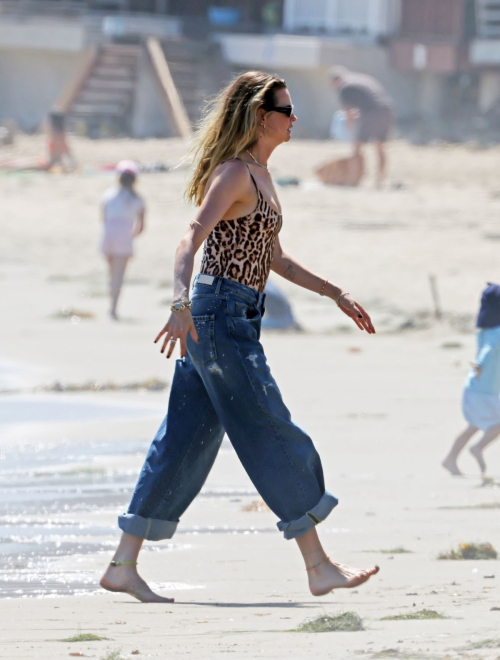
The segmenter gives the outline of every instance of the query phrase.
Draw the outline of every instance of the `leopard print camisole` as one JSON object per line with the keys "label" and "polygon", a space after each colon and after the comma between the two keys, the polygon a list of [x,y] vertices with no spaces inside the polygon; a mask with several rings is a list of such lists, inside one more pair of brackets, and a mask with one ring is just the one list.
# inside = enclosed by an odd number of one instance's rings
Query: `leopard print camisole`
{"label": "leopard print camisole", "polygon": [[250,287],[263,293],[269,275],[276,238],[282,228],[282,216],[265,199],[249,169],[250,175],[257,191],[258,200],[257,205],[253,212],[248,215],[235,219],[220,221],[207,238],[205,242],[200,272],[233,280]]}

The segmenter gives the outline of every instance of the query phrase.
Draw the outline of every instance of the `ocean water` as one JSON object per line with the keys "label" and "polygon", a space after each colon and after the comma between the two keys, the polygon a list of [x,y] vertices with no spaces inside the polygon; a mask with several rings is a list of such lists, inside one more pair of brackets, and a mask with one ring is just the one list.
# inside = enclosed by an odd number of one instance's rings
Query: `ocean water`
{"label": "ocean water", "polygon": [[[92,440],[77,442],[57,438],[39,441],[34,430],[48,424],[53,428],[63,428],[88,421],[112,422],[153,418],[160,420],[164,413],[164,400],[137,396],[137,403],[100,395],[46,394],[4,395],[0,397],[0,598],[46,597],[77,594],[90,595],[98,591],[100,572],[89,569],[89,556],[103,555],[103,565],[116,546],[120,532],[116,525],[116,513],[126,509],[150,440],[97,441]],[[186,535],[209,533],[254,533],[253,528],[208,525],[197,527],[179,527],[175,541],[144,546],[145,552],[177,552],[191,547]],[[253,489],[222,489],[203,490],[202,497],[224,502],[236,497],[253,497],[257,495]],[[155,586],[169,590],[195,588],[203,585],[168,584]],[[223,451],[230,451],[230,445],[225,441]]]}

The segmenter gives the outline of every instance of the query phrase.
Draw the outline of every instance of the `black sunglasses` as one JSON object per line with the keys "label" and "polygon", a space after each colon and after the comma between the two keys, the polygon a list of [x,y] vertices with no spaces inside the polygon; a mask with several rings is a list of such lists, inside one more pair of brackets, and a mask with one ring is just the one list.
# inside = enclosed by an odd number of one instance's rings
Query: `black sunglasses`
{"label": "black sunglasses", "polygon": [[263,106],[266,111],[271,112],[276,112],[284,114],[289,117],[291,117],[294,111],[294,107],[293,105],[289,105],[287,106]]}

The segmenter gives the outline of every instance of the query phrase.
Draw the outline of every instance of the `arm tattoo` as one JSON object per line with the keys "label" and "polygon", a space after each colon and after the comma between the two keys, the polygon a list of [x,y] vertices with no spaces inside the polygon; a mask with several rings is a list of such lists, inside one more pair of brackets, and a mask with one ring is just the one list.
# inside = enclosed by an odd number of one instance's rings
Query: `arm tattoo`
{"label": "arm tattoo", "polygon": [[295,270],[291,264],[289,264],[284,273],[284,277],[292,282],[294,281],[296,274]]}

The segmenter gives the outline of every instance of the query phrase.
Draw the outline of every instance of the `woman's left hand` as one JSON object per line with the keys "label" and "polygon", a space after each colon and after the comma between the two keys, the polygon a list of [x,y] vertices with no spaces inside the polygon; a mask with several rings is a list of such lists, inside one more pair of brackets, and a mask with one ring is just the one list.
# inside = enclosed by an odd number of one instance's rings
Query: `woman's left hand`
{"label": "woman's left hand", "polygon": [[374,334],[376,333],[370,317],[363,307],[358,303],[348,294],[343,294],[340,299],[338,305],[341,311],[353,320],[360,330],[366,331],[370,334]]}

